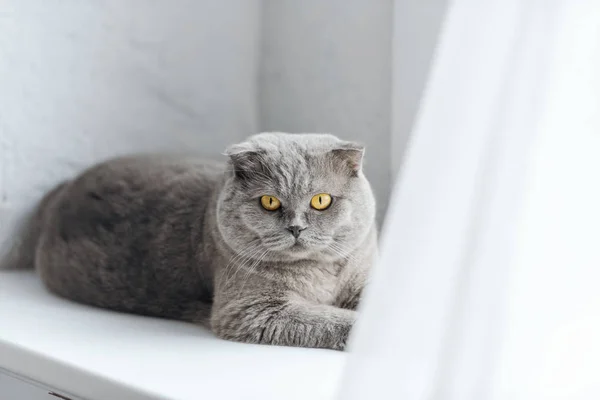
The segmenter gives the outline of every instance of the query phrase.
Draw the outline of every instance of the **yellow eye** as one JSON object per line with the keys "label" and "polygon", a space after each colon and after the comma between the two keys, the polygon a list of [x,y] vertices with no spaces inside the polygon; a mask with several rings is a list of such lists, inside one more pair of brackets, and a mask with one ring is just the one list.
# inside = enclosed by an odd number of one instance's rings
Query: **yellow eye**
{"label": "yellow eye", "polygon": [[281,206],[280,200],[273,196],[265,195],[261,197],[260,201],[263,208],[269,211],[274,211],[280,208]]}
{"label": "yellow eye", "polygon": [[319,210],[321,211],[326,209],[331,205],[332,199],[330,195],[325,193],[321,193],[312,197],[311,201],[311,205],[313,209]]}

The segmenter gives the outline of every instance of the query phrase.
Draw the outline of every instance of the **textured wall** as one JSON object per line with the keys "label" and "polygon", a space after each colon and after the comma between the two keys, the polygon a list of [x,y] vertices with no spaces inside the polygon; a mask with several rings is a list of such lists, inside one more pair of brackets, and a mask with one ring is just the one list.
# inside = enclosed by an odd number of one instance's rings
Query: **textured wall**
{"label": "textured wall", "polygon": [[266,0],[263,4],[262,49],[260,76],[260,125],[263,130],[277,130],[297,132],[330,132],[342,137],[361,141],[367,144],[366,172],[377,194],[380,220],[386,208],[390,185],[390,154],[391,45],[393,1],[333,0]]}
{"label": "textured wall", "polygon": [[258,130],[256,105],[260,2],[252,0],[204,1],[186,0],[163,1],[123,0],[86,1],[1,0],[0,5],[0,228],[7,226],[7,217],[30,206],[45,189],[96,160],[124,152],[162,150],[198,150],[213,153],[222,151],[228,143]]}

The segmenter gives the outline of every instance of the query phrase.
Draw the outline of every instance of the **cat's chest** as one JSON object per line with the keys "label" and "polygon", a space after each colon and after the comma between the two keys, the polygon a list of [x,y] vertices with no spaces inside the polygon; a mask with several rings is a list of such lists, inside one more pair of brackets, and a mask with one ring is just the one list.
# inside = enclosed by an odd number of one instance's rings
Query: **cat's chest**
{"label": "cat's chest", "polygon": [[293,276],[289,277],[288,283],[297,294],[308,300],[323,304],[331,304],[335,300],[339,286],[340,272],[343,266],[336,264],[307,264],[301,269],[295,270]]}

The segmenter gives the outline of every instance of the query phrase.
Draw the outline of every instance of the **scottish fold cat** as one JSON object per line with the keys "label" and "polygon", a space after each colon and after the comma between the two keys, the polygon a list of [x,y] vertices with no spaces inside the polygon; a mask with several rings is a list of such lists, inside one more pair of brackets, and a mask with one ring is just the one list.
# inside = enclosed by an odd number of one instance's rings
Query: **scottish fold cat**
{"label": "scottish fold cat", "polygon": [[261,133],[227,149],[228,163],[220,164],[189,157],[155,156],[134,156],[115,159],[96,165],[50,192],[41,203],[11,260],[36,268],[45,284],[53,292],[70,300],[119,311],[188,321],[209,326],[218,337],[242,342],[338,349],[343,349],[356,318],[356,308],[377,252],[374,195],[362,171],[363,147],[326,134]]}

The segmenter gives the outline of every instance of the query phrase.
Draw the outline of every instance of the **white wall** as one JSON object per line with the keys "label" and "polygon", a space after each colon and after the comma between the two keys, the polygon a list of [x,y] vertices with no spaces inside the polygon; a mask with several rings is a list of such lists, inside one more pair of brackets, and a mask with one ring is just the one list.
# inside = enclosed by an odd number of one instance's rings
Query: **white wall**
{"label": "white wall", "polygon": [[390,185],[390,130],[392,1],[332,0],[265,0],[263,4],[262,49],[260,76],[260,125],[262,130],[279,130],[297,132],[331,132],[343,138],[363,141],[367,146],[365,170],[376,192],[378,200],[378,213],[381,220],[386,209]]}
{"label": "white wall", "polygon": [[393,176],[400,163],[427,75],[446,0],[328,0],[216,0],[206,1],[184,0],[163,1],[127,0],[86,1],[6,0],[0,1],[0,241],[7,217],[32,205],[47,188],[99,159],[125,152],[181,149],[217,154],[228,144],[260,130],[332,132],[344,138],[359,140],[367,145],[366,171],[379,199],[379,220],[384,216]]}
{"label": "white wall", "polygon": [[423,93],[434,55],[438,37],[440,31],[447,6],[449,0],[396,0],[394,5],[393,22],[394,29],[393,36],[393,94],[392,99],[391,148],[392,155],[391,159],[392,177],[399,171],[419,107],[421,97]]}
{"label": "white wall", "polygon": [[0,2],[0,227],[6,226],[7,216],[29,206],[49,187],[94,161],[120,153],[157,150],[195,150],[212,153],[221,152],[227,144],[258,130],[256,105],[260,2],[256,0],[203,1],[187,0],[166,1],[122,0],[89,1],[4,0]]}

